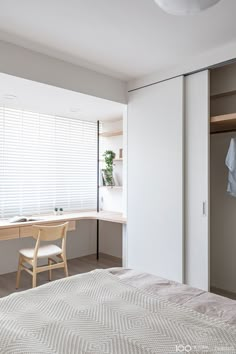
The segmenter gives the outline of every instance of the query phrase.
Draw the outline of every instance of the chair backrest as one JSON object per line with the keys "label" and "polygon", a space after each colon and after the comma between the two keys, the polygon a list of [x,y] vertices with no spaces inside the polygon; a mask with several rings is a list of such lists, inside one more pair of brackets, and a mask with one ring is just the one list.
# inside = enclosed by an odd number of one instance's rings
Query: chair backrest
{"label": "chair backrest", "polygon": [[33,238],[37,240],[40,239],[40,241],[54,241],[58,239],[65,239],[68,227],[68,222],[62,224],[61,225],[51,226],[33,225],[35,232],[33,236]]}

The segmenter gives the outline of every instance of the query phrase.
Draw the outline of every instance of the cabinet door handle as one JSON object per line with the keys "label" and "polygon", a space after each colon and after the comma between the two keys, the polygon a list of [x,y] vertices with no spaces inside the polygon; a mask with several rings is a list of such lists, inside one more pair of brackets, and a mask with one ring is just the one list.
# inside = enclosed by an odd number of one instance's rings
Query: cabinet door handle
{"label": "cabinet door handle", "polygon": [[203,216],[207,216],[207,202],[205,201],[203,201],[202,210]]}

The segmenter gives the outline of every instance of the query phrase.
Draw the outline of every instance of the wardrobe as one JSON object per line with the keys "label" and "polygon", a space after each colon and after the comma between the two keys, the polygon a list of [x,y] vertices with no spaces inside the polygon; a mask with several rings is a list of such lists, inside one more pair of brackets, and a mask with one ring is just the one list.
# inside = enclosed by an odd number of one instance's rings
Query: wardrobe
{"label": "wardrobe", "polygon": [[[236,136],[236,113],[233,121],[233,114],[236,110],[236,64],[173,78],[129,92],[128,115],[128,203],[127,212],[128,216],[127,235],[127,266],[206,290],[221,288],[219,274],[221,269],[221,279],[228,277],[227,266],[236,269],[236,257],[231,256],[229,264],[225,266],[225,259],[229,258],[228,249],[236,251],[236,199],[227,194],[227,169],[224,163],[231,136]],[[229,227],[228,210],[222,214],[222,196],[218,192],[220,184],[225,199],[229,200],[227,208],[231,208],[232,222]],[[222,246],[225,242],[227,226],[230,231],[227,250]],[[228,283],[232,283],[233,276],[232,271]],[[236,277],[231,291],[236,286]],[[227,119],[231,112],[231,123]],[[225,122],[219,117],[225,115]],[[222,157],[219,164],[219,153]]]}

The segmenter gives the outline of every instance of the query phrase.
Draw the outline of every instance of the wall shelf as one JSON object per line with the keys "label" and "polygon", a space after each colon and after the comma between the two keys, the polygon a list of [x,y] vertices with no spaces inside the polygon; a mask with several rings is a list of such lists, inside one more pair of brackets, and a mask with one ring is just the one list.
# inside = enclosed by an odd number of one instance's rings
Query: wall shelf
{"label": "wall shelf", "polygon": [[121,130],[117,130],[115,131],[111,131],[101,132],[99,135],[102,137],[112,137],[116,136],[123,135],[123,131]]}
{"label": "wall shelf", "polygon": [[210,118],[210,128],[211,134],[226,132],[236,131],[236,113],[233,113],[229,114],[222,115],[216,116],[214,116]]}

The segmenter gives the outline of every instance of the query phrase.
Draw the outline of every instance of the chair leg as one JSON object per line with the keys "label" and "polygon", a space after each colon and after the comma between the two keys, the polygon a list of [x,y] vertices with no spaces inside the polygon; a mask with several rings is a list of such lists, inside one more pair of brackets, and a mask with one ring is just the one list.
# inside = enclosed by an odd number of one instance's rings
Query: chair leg
{"label": "chair leg", "polygon": [[22,260],[22,256],[20,255],[19,254],[19,258],[18,267],[16,281],[16,289],[18,289],[20,284],[21,272],[22,268],[21,270]]}
{"label": "chair leg", "polygon": [[[48,272],[48,280],[51,281],[52,279],[52,269],[49,269]],[[53,263],[51,259],[48,259],[48,266],[51,266]]]}
{"label": "chair leg", "polygon": [[37,276],[36,267],[37,266],[33,265],[33,269],[32,282],[32,288],[35,288],[36,286]]}
{"label": "chair leg", "polygon": [[68,270],[67,261],[66,257],[64,253],[61,254],[57,256],[60,258],[61,258],[61,259],[64,264],[64,269],[65,277],[66,277],[70,276],[68,274]]}
{"label": "chair leg", "polygon": [[68,277],[68,269],[66,256],[64,254],[60,254],[62,255],[60,256],[62,260],[64,263],[64,269],[65,277]]}
{"label": "chair leg", "polygon": [[64,263],[64,268],[65,276],[68,277],[69,275],[68,274],[68,270],[67,261],[65,258]]}

